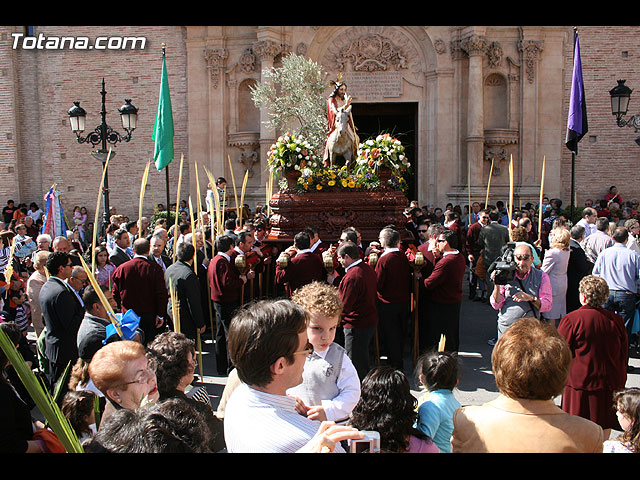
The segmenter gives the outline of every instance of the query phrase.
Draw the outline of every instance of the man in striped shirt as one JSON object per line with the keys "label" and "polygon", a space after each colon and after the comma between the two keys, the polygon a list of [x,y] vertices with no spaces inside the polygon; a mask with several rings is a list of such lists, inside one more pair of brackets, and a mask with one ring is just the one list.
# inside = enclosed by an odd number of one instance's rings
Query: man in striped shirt
{"label": "man in striped shirt", "polygon": [[324,447],[337,452],[344,452],[339,442],[351,438],[362,438],[363,434],[350,427],[335,425],[331,422],[321,422],[309,419],[296,412],[296,397],[287,396],[286,390],[301,383],[306,358],[313,350],[307,339],[306,326],[309,314],[290,300],[262,300],[238,312],[231,322],[228,340],[229,353],[241,382],[231,394],[225,409],[224,431],[228,453],[284,453],[321,451]]}

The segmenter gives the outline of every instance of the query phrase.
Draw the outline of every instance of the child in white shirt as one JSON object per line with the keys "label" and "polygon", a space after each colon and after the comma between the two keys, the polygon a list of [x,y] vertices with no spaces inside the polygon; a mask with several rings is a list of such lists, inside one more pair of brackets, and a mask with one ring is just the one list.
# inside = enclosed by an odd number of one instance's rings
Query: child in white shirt
{"label": "child in white shirt", "polygon": [[309,312],[310,318],[307,329],[308,340],[314,346],[314,352],[306,358],[302,384],[288,390],[287,394],[297,397],[297,411],[312,420],[341,422],[347,420],[360,397],[360,382],[356,370],[343,347],[334,342],[335,334],[341,319],[342,306],[337,289],[325,283],[314,282],[297,289],[292,295],[292,301],[300,305]]}

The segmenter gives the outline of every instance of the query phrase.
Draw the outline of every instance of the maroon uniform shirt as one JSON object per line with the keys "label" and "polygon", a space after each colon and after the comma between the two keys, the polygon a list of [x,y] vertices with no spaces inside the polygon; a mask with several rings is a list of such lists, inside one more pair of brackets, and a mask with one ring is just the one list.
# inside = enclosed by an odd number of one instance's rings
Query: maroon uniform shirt
{"label": "maroon uniform shirt", "polygon": [[374,326],[378,323],[377,307],[376,303],[377,295],[377,278],[374,270],[367,264],[361,261],[347,270],[345,274],[342,278],[338,287],[340,297],[344,306],[342,316],[342,325],[346,328],[365,328]]}
{"label": "maroon uniform shirt", "polygon": [[392,251],[380,255],[376,264],[375,269],[377,280],[377,296],[378,300],[384,303],[391,303],[395,304],[409,301],[411,293],[411,278],[412,268],[410,263],[405,254],[400,251]]}

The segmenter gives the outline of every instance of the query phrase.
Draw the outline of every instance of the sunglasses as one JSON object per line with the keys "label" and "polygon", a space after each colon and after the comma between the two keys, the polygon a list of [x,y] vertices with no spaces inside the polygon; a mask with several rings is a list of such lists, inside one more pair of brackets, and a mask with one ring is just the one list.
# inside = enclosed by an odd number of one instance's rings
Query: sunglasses
{"label": "sunglasses", "polygon": [[532,257],[531,256],[527,254],[523,255],[517,255],[514,257],[518,260],[527,260]]}

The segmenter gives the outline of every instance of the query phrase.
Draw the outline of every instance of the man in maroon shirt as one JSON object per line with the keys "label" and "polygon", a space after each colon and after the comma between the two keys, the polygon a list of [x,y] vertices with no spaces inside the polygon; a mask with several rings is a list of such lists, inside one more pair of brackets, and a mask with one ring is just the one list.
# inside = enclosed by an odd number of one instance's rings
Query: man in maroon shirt
{"label": "man in maroon shirt", "polygon": [[241,289],[247,279],[254,274],[251,270],[245,275],[241,275],[235,266],[234,261],[236,255],[235,250],[234,239],[226,234],[216,238],[216,246],[217,254],[210,263],[208,269],[211,291],[211,298],[214,304],[214,309],[216,316],[215,348],[217,371],[219,375],[227,375],[232,367],[230,363],[226,344],[230,322],[236,309],[240,307],[240,299]]}
{"label": "man in maroon shirt", "polygon": [[113,273],[113,297],[122,313],[130,309],[134,311],[140,318],[140,328],[144,331],[145,344],[150,343],[163,325],[169,298],[162,268],[156,263],[148,259],[150,248],[149,241],[143,238],[135,240],[133,246],[134,258],[118,266]]}
{"label": "man in maroon shirt", "polygon": [[436,259],[435,267],[430,275],[424,279],[424,286],[429,297],[426,315],[426,325],[421,325],[421,350],[437,347],[441,334],[446,336],[445,352],[457,352],[459,347],[459,326],[460,308],[462,297],[462,284],[466,265],[464,257],[457,249],[457,234],[448,229],[438,235],[434,252]]}
{"label": "man in maroon shirt", "polygon": [[299,288],[314,281],[326,281],[326,273],[320,256],[313,253],[310,249],[310,237],[308,233],[303,231],[295,235],[294,240],[294,245],[284,251],[291,257],[288,267],[282,267],[278,264],[276,268],[275,278],[277,283],[281,285],[289,283],[289,293],[292,293]]}
{"label": "man in maroon shirt", "polygon": [[401,241],[399,232],[390,228],[383,228],[379,235],[379,241],[384,250],[380,255],[375,267],[377,279],[377,290],[378,332],[382,348],[384,349],[391,366],[401,371],[403,370],[403,349],[405,337],[406,323],[409,311],[409,305],[411,292],[412,268],[407,256],[401,252],[399,247]]}
{"label": "man in maroon shirt", "polygon": [[340,298],[343,303],[342,323],[344,336],[344,347],[353,363],[361,380],[365,377],[369,370],[369,349],[378,320],[376,300],[377,300],[377,279],[374,269],[360,259],[359,247],[353,242],[345,241],[338,247],[337,254],[338,259],[345,272],[341,279],[338,287]]}

